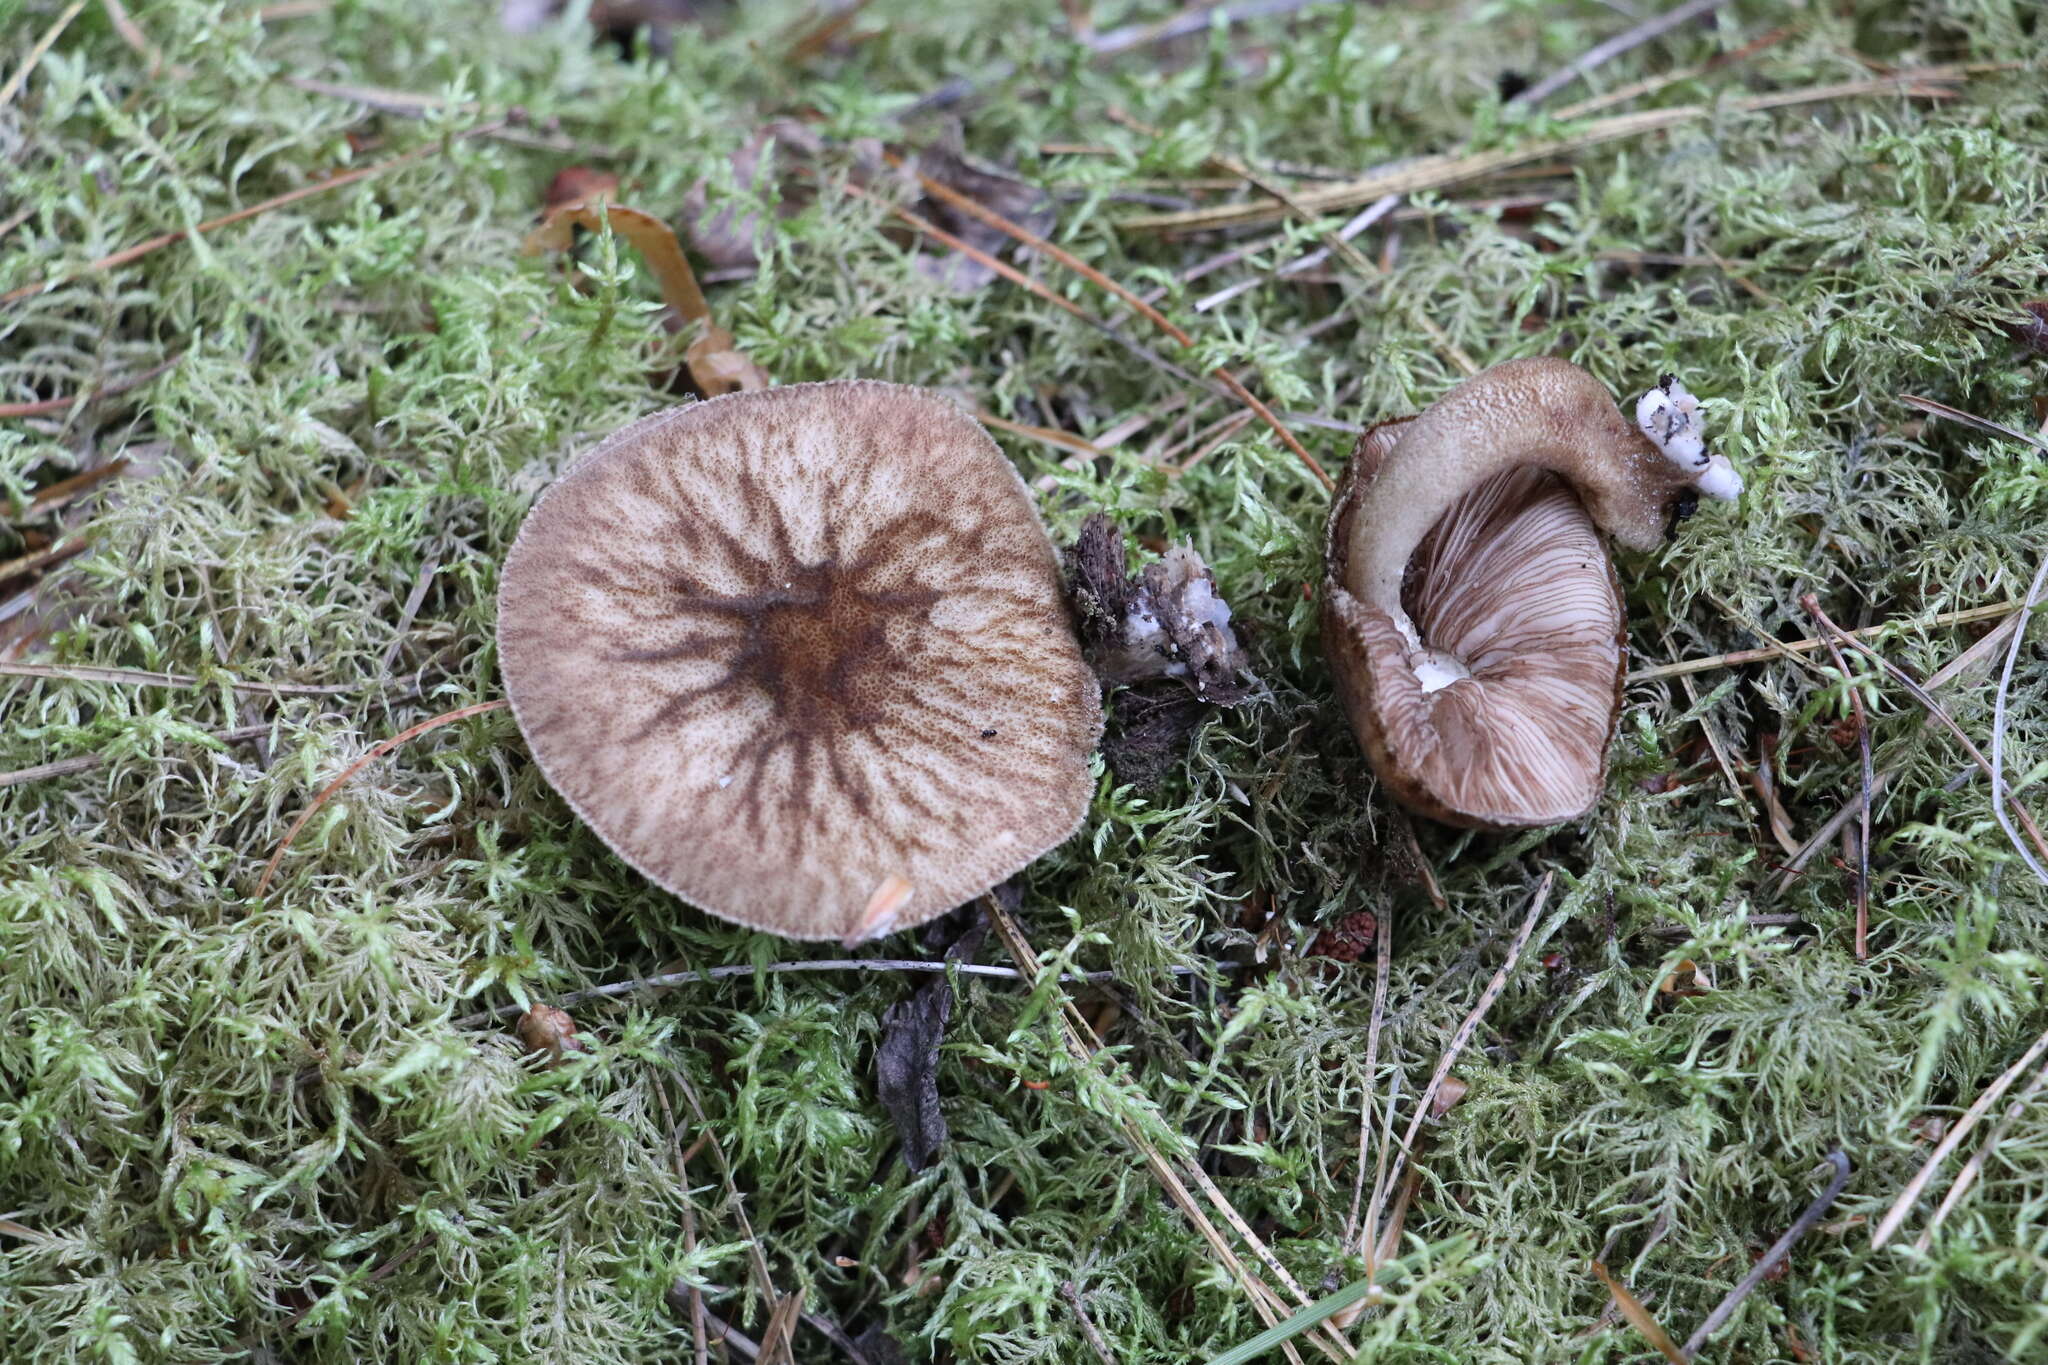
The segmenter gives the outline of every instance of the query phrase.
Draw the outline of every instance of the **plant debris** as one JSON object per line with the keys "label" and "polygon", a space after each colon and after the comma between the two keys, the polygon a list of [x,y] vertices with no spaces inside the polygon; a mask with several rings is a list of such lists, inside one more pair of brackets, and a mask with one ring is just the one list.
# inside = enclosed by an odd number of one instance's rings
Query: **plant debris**
{"label": "plant debris", "polygon": [[[941,1049],[954,1003],[954,985],[944,976],[924,981],[905,999],[889,1007],[882,1019],[882,1037],[876,1052],[877,1094],[898,1135],[904,1162],[912,1172],[924,1170],[944,1146],[949,1132],[941,1109],[937,1075]],[[948,962],[972,962],[986,935],[989,923],[973,903],[927,925],[921,939],[927,954],[941,953]],[[993,893],[1013,904],[1020,899],[1014,883],[1006,883]]]}
{"label": "plant debris", "polygon": [[522,243],[526,254],[568,250],[573,244],[573,228],[601,231],[608,227],[640,252],[658,281],[669,310],[668,323],[673,331],[695,323],[699,331],[685,352],[684,363],[694,386],[703,397],[764,388],[770,383],[765,372],[738,350],[732,335],[712,320],[709,307],[672,229],[649,213],[610,201],[603,193],[597,198],[568,200],[547,209],[542,222]]}
{"label": "plant debris", "polygon": [[518,1018],[515,1024],[515,1031],[530,1053],[544,1053],[550,1058],[550,1065],[559,1066],[567,1055],[587,1052],[588,1048],[579,1037],[574,1019],[564,1010],[542,1003],[536,1003]]}
{"label": "plant debris", "polygon": [[1238,705],[1254,696],[1259,685],[1231,624],[1231,611],[1206,564],[1189,545],[1173,546],[1136,576],[1128,572],[1123,536],[1108,516],[1097,512],[1087,518],[1065,556],[1069,587],[1087,657],[1110,693],[1109,704],[1114,723],[1103,750],[1120,780],[1145,788],[1156,784],[1184,752],[1187,739],[1213,707]]}

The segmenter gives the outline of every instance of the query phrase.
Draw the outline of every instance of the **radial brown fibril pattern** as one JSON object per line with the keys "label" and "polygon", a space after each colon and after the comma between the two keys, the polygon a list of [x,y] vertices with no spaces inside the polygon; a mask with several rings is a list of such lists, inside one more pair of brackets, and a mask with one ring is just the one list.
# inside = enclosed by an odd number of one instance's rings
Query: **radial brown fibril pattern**
{"label": "radial brown fibril pattern", "polygon": [[[504,567],[499,628],[502,667],[518,721],[546,777],[611,848],[656,882],[720,917],[798,939],[829,939],[918,923],[980,893],[1070,835],[1085,812],[1101,703],[1066,616],[1053,552],[1022,482],[985,432],[952,402],[918,389],[854,380],[739,394],[657,414],[619,432],[573,465],[531,513]],[[912,888],[886,925],[862,924],[872,896],[893,876]]]}

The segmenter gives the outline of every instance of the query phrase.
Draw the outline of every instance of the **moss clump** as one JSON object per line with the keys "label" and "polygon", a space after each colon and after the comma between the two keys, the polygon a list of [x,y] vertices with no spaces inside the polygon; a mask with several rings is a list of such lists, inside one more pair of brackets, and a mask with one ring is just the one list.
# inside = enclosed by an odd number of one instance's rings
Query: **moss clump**
{"label": "moss clump", "polygon": [[[924,1173],[906,1174],[872,1090],[876,1020],[912,986],[879,973],[730,979],[576,1010],[589,1051],[550,1068],[472,1012],[662,970],[795,956],[648,890],[567,814],[499,712],[442,729],[365,770],[304,832],[263,904],[247,894],[289,820],[350,760],[421,718],[500,695],[491,640],[496,567],[533,495],[579,445],[649,409],[655,290],[629,254],[593,241],[580,290],[516,244],[557,169],[601,162],[634,204],[667,213],[701,177],[713,206],[775,207],[758,272],[713,290],[718,318],[780,380],[859,374],[950,388],[997,417],[1094,436],[1187,390],[1104,333],[1011,285],[947,293],[867,204],[794,179],[743,183],[729,158],[772,115],[815,115],[830,183],[858,138],[939,138],[912,98],[969,79],[968,149],[1058,190],[1058,239],[1199,332],[1187,369],[1246,364],[1277,408],[1347,424],[1417,409],[1457,377],[1422,319],[1480,362],[1559,351],[1624,391],[1679,370],[1752,488],[1624,569],[1637,651],[1660,660],[1807,633],[1803,591],[1850,627],[2013,598],[2048,547],[2039,452],[1903,409],[1909,392],[2032,430],[2044,369],[2003,330],[2048,266],[2048,23],[2024,0],[1737,6],[1614,61],[1537,113],[1500,108],[1499,72],[1552,70],[1627,23],[1601,3],[1322,7],[1092,61],[1047,12],[877,4],[853,22],[863,41],[783,64],[794,4],[718,13],[661,59],[588,42],[575,24],[514,37],[484,7],[355,0],[265,23],[252,5],[170,0],[133,7],[155,61],[88,7],[0,113],[0,292],[404,150],[404,165],[0,309],[0,404],[82,392],[178,355],[160,379],[90,407],[0,423],[0,492],[14,501],[111,457],[129,468],[64,511],[93,546],[37,599],[38,659],[197,676],[197,686],[0,678],[0,772],[93,753],[95,769],[0,788],[0,1288],[8,1360],[677,1359],[690,1338],[677,1280],[758,1333],[768,1292],[709,1155],[672,1162],[701,1132],[678,1077],[700,1096],[774,1286],[851,1330],[885,1327],[917,1358],[1090,1360],[1060,1286],[1071,1280],[1121,1361],[1202,1360],[1263,1326],[1117,1134],[1120,1115],[1194,1156],[1310,1287],[1358,1273],[1340,1249],[1364,1088],[1413,1094],[1490,974],[1534,876],[1559,868],[1559,896],[1459,1070],[1471,1091],[1433,1136],[1395,1304],[1351,1329],[1376,1360],[1639,1360],[1584,1265],[1601,1252],[1682,1336],[1803,1206],[1831,1147],[1859,1168],[1842,1205],[1716,1342],[1717,1360],[2027,1360],[2048,1340],[2048,1103],[2028,1106],[1931,1247],[1870,1250],[1869,1225],[1929,1153],[1928,1135],[2038,1035],[2048,901],[2005,842],[1957,747],[1875,672],[1854,664],[1890,784],[1877,808],[1871,958],[1850,952],[1853,886],[1825,854],[1775,894],[1779,848],[1743,766],[1776,735],[1778,800],[1802,839],[1856,792],[1843,683],[1819,656],[1634,687],[1606,802],[1580,826],[1509,839],[1421,831],[1449,906],[1420,899],[1332,698],[1312,630],[1322,489],[1255,423],[1175,479],[1145,455],[1227,414],[1204,393],[1078,473],[1053,449],[1005,436],[1059,534],[1105,507],[1136,537],[1191,538],[1233,603],[1271,696],[1213,719],[1160,791],[1102,788],[1085,834],[1031,872],[1020,915],[1041,949],[1131,978],[1107,1074],[1067,1062],[1043,995],[965,982],[940,1076],[953,1143]],[[1197,297],[1313,246],[1309,228],[1197,282],[1180,272],[1220,245],[1118,233],[1130,197],[1213,176],[1209,155],[1361,169],[1395,158],[1571,132],[1568,100],[1702,62],[1779,24],[1792,31],[1754,54],[1618,107],[1710,102],[1712,114],[1500,180],[1417,197],[1383,279],[1332,266],[1195,313]],[[1363,1074],[1372,973],[1295,959],[1323,921],[1365,908],[1394,930],[1382,1074]],[[1943,100],[1887,94],[1744,113],[1722,97],[1867,78],[1868,65],[1990,64]],[[2016,781],[2041,772],[2048,689],[2030,643],[2012,689],[2005,752]],[[1982,627],[1899,630],[1884,648],[1924,677]],[[64,7],[38,0],[0,12],[0,50],[20,54]],[[1976,673],[1943,693],[1965,730],[1988,734],[1990,686]],[[335,84],[430,96],[425,117],[376,112]],[[1675,1000],[1657,985],[1683,959],[1710,967],[1714,990]],[[1265,969],[1221,972],[1272,910]],[[0,561],[28,552],[49,518],[12,515]],[[1342,463],[1347,434],[1295,422],[1324,464]],[[515,104],[530,120],[501,139],[463,133]],[[1100,295],[1028,260],[1055,288],[1108,314]],[[283,696],[232,686],[265,679],[345,689]],[[1168,10],[1096,5],[1101,29]],[[800,1327],[800,1360],[834,1349]]]}

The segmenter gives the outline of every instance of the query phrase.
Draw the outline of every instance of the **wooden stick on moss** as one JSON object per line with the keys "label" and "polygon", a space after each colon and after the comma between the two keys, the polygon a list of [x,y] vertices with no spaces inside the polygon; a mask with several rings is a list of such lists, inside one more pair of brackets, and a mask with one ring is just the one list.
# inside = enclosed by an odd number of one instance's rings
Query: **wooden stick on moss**
{"label": "wooden stick on moss", "polygon": [[1795,1245],[1818,1223],[1842,1192],[1852,1173],[1850,1162],[1842,1152],[1834,1151],[1826,1159],[1834,1173],[1829,1183],[1806,1207],[1790,1227],[1698,1326],[1681,1349],[1681,1358],[1690,1363],[1715,1332],[1725,1325],[1742,1303],[1771,1272],[1785,1263]]}
{"label": "wooden stick on moss", "polygon": [[[23,285],[0,296],[0,306],[17,302],[97,273],[127,265],[164,248],[289,205],[377,176],[445,150],[445,142],[438,140],[369,166],[343,172],[201,223],[189,229],[163,234],[100,258],[75,271]],[[451,141],[484,136],[507,126],[507,119],[498,119],[453,135]]]}
{"label": "wooden stick on moss", "polygon": [[[1305,1306],[1309,1301],[1223,1195],[1190,1163],[1173,1163],[1130,1118],[1118,1114],[1115,1120],[1171,1199],[1250,1298],[1254,1308],[1270,1328],[1280,1326],[1289,1304],[1247,1268],[1196,1199],[1181,1171],[1201,1179],[1210,1201],[1247,1243],[1292,1288]],[[1039,968],[1036,954],[1019,925],[991,894],[983,898],[984,911],[1021,972],[1033,973]],[[1077,1063],[1089,1067],[1100,1042],[1069,996],[1061,991],[1057,1016],[1066,1049]],[[1325,1323],[1325,1333],[1310,1340],[1337,1365],[1344,1365],[1356,1356],[1349,1343]],[[1281,1343],[1283,1352],[1294,1365],[1302,1365],[1291,1341]]]}
{"label": "wooden stick on moss", "polygon": [[[919,184],[931,195],[1068,269],[1113,294],[1178,344],[1193,348],[1194,337],[1127,288],[1059,246],[1034,233],[939,180],[919,172]],[[1248,389],[1227,367],[1218,365],[1210,375],[1266,423],[1327,490],[1335,489],[1332,479],[1274,412]]]}

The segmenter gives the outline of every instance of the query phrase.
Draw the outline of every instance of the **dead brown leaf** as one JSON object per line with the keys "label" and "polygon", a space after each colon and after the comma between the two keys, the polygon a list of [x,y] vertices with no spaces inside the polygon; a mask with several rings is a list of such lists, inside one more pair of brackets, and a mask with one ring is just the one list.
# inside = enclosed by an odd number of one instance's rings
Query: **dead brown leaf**
{"label": "dead brown leaf", "polygon": [[738,350],[734,337],[714,322],[707,303],[673,229],[658,218],[641,210],[599,199],[570,201],[552,208],[522,245],[526,254],[567,250],[573,243],[573,228],[602,231],[606,226],[640,252],[654,274],[679,327],[696,324],[701,331],[685,352],[685,364],[695,388],[706,397],[768,387],[768,375]]}

